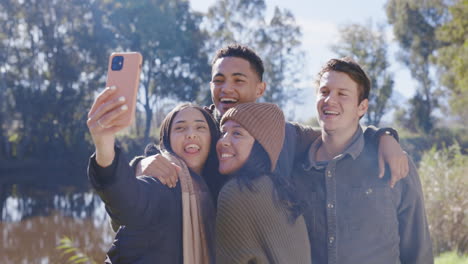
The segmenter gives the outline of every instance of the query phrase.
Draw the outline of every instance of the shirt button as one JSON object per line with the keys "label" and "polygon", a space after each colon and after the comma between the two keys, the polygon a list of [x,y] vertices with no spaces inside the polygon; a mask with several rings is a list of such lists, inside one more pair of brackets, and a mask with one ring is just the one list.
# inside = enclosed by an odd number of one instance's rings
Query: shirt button
{"label": "shirt button", "polygon": [[370,189],[367,189],[365,193],[367,194],[365,195],[369,195],[373,192],[372,188],[368,188]]}
{"label": "shirt button", "polygon": [[330,171],[326,171],[328,172],[326,173],[327,177],[332,177],[332,175]]}
{"label": "shirt button", "polygon": [[334,208],[334,204],[332,203],[328,203],[327,207],[328,205],[328,208]]}
{"label": "shirt button", "polygon": [[335,238],[332,236],[330,236],[329,239],[329,243],[332,244],[333,243]]}

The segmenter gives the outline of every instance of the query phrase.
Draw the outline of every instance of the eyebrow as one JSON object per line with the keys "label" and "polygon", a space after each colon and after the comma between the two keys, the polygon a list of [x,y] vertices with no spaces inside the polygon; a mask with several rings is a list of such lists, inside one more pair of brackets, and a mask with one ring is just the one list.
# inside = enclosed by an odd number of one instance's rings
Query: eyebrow
{"label": "eyebrow", "polygon": [[[234,128],[240,128],[244,129],[241,125],[237,124],[231,127]],[[220,129],[220,130],[224,130],[226,126],[224,124]]]}
{"label": "eyebrow", "polygon": [[[239,72],[236,72],[231,75],[233,76],[242,76],[247,78],[247,75],[243,73]],[[211,78],[220,77],[218,76],[223,77],[225,76],[225,75],[221,73],[217,73]]]}
{"label": "eyebrow", "polygon": [[234,76],[240,76],[247,77],[247,75],[243,73],[237,72],[232,74]]}
{"label": "eyebrow", "polygon": [[[175,122],[175,124],[184,123],[188,122],[185,120],[179,120]],[[206,123],[206,121],[204,120],[194,120],[195,122],[202,123]]]}

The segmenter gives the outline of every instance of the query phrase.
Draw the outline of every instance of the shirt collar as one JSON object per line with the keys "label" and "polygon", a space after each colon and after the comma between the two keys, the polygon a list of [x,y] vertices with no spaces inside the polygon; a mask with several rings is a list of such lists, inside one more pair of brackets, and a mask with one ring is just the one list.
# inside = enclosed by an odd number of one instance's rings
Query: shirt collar
{"label": "shirt collar", "polygon": [[[362,151],[364,147],[364,139],[363,130],[360,125],[351,139],[350,142],[343,152],[334,158],[333,160],[339,160],[345,157],[346,155],[350,155],[354,161],[359,156]],[[309,170],[312,168],[320,169],[324,167],[317,163],[316,158],[316,154],[318,149],[322,144],[323,142],[321,137],[318,137],[310,146],[308,154],[307,159],[304,164],[304,169]]]}

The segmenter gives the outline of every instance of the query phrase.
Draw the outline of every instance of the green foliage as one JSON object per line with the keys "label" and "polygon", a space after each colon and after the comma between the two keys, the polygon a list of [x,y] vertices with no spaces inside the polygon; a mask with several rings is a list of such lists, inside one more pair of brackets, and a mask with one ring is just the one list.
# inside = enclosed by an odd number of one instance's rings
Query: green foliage
{"label": "green foliage", "polygon": [[450,103],[451,109],[454,114],[458,115],[460,122],[466,126],[468,125],[468,119],[465,118],[468,116],[468,109],[466,106],[468,103],[468,73],[467,75],[468,64],[468,0],[457,0],[454,5],[449,7],[450,17],[449,21],[436,30],[436,37],[442,43],[435,56],[435,62],[439,69],[441,82],[450,92]]}
{"label": "green foliage", "polygon": [[[0,3],[0,125],[0,156],[9,159],[68,159],[71,164],[92,151],[86,125],[87,113],[97,91],[103,89],[110,51],[133,50],[142,52],[144,56],[141,102],[146,114],[145,124],[136,124],[144,128],[144,138],[148,140],[154,113],[163,98],[187,101],[195,100],[201,87],[205,86],[209,79],[209,67],[205,53],[201,52],[206,35],[198,29],[202,16],[189,11],[189,2],[184,0],[144,1],[111,1],[99,0],[38,2],[33,0],[5,0]],[[19,140],[14,141],[8,140],[14,134]]]}
{"label": "green foliage", "polygon": [[345,25],[339,29],[340,36],[335,45],[330,48],[340,57],[351,57],[359,63],[364,69],[370,78],[372,87],[370,93],[368,110],[365,116],[367,125],[371,125],[378,126],[382,117],[389,109],[388,102],[393,91],[393,75],[387,70],[390,66],[387,57],[388,45],[384,33],[384,27],[378,25],[376,29],[370,22],[366,25],[354,24]]}
{"label": "green foliage", "polygon": [[80,263],[89,264],[96,264],[96,262],[81,252],[81,250],[75,246],[72,240],[66,236],[60,240],[58,245],[56,248],[60,253],[62,263],[69,264],[76,264]]}
{"label": "green foliage", "polygon": [[[262,99],[264,101],[273,102],[282,107],[292,101],[296,102],[300,100],[298,83],[299,77],[303,70],[304,51],[300,48],[302,34],[300,28],[296,23],[293,14],[285,9],[275,8],[271,21],[266,21],[266,5],[264,0],[247,1],[243,0],[222,0],[215,3],[208,11],[204,25],[210,37],[205,48],[211,53],[231,43],[239,43],[247,45],[255,50],[263,60],[265,68],[264,80],[267,84],[267,89]],[[206,90],[205,103],[210,103],[209,91]]]}
{"label": "green foliage", "polygon": [[447,20],[447,8],[446,1],[442,0],[389,0],[386,5],[387,16],[390,24],[393,25],[393,32],[401,47],[399,58],[409,69],[413,78],[417,80],[419,84],[416,94],[411,103],[410,112],[411,120],[416,121],[415,126],[418,131],[428,133],[434,127],[432,113],[438,106],[438,96],[435,84],[430,75],[430,59],[436,49],[440,46],[440,42],[435,38],[435,31]]}
{"label": "green foliage", "polygon": [[468,228],[468,201],[465,196],[468,192],[468,183],[466,180],[466,172],[468,169],[468,156],[461,154],[460,148],[457,143],[449,147],[438,150],[434,148],[424,154],[419,166],[419,172],[424,193],[425,203],[434,249],[437,255],[442,252],[455,250],[464,254],[468,253],[468,235],[466,231]]}
{"label": "green foliage", "polygon": [[415,162],[419,163],[424,153],[434,147],[438,150],[442,149],[447,146],[450,146],[454,144],[459,144],[461,148],[461,152],[466,155],[468,150],[468,130],[462,128],[458,129],[440,128],[435,128],[430,134],[422,133],[415,133],[408,129],[408,127],[397,126],[402,147],[410,154]]}
{"label": "green foliage", "polygon": [[435,264],[468,264],[468,256],[466,255],[458,255],[457,252],[451,251],[453,252],[445,252],[435,258]]}
{"label": "green foliage", "polygon": [[70,1],[47,2],[7,0],[0,3],[0,31],[7,34],[0,36],[0,53],[3,58],[0,61],[1,74],[0,91],[6,102],[2,121],[8,129],[5,134],[18,134],[20,142],[11,143],[5,157],[12,159],[21,159],[38,157],[51,159],[56,156],[74,158],[75,154],[89,151],[89,145],[84,144],[86,113],[93,95],[89,87],[95,87],[105,70],[106,60],[102,54],[102,49],[97,50],[97,43],[106,42],[101,39],[107,31],[99,24],[94,24],[93,18],[99,17],[99,12],[94,9],[94,4],[88,1]]}
{"label": "green foliage", "polygon": [[206,54],[202,52],[204,43],[207,36],[198,29],[202,18],[200,14],[190,12],[188,1],[180,0],[166,0],[158,1],[146,0],[140,1],[124,0],[116,2],[112,1],[104,4],[102,8],[107,11],[106,15],[116,37],[116,46],[126,50],[137,50],[141,52],[144,58],[144,63],[142,69],[143,77],[141,81],[143,94],[139,102],[143,106],[146,117],[144,125],[144,138],[148,141],[151,130],[153,115],[158,109],[161,99],[169,97],[179,101],[195,101],[201,89],[205,87],[209,80],[210,72]]}

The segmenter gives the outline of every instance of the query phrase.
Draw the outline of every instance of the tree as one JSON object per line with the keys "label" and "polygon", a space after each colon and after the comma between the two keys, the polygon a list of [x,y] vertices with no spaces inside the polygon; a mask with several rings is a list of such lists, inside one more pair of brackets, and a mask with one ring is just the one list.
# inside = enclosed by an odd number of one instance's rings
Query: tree
{"label": "tree", "polygon": [[386,10],[389,23],[393,25],[394,34],[400,45],[401,49],[399,58],[410,70],[412,76],[420,83],[413,100],[416,104],[412,106],[411,111],[418,114],[413,116],[418,119],[418,130],[426,133],[430,131],[433,127],[434,120],[432,114],[438,105],[437,96],[435,92],[436,86],[430,75],[430,59],[435,50],[439,47],[440,43],[435,37],[436,29],[442,25],[447,19],[446,4],[444,0],[389,0],[386,5]]}
{"label": "tree", "polygon": [[258,49],[261,53],[263,58],[266,70],[265,77],[268,87],[263,97],[264,101],[277,103],[281,107],[283,107],[292,100],[299,103],[299,88],[297,85],[303,73],[305,52],[300,49],[302,34],[300,28],[296,23],[293,14],[288,10],[282,10],[275,6],[274,14],[268,26],[265,30],[263,37],[257,45]]}
{"label": "tree", "polygon": [[384,26],[378,26],[375,30],[371,22],[366,25],[351,24],[343,26],[339,30],[340,37],[331,48],[338,56],[343,57],[347,56],[351,57],[361,65],[368,75],[371,81],[371,89],[369,99],[369,107],[366,116],[367,124],[378,126],[384,114],[389,111],[388,101],[393,91],[393,74],[389,72],[389,63],[387,57],[387,53],[388,45],[384,33]]}
{"label": "tree", "polygon": [[90,150],[86,140],[86,114],[93,96],[92,90],[88,87],[96,87],[104,72],[106,63],[102,53],[102,43],[106,43],[106,31],[99,22],[100,15],[92,1],[66,1],[46,2],[5,0],[0,3],[1,10],[0,23],[1,31],[7,34],[0,44],[0,50],[6,51],[5,59],[0,62],[2,77],[1,85],[7,88],[5,93],[11,101],[9,107],[11,123],[17,124],[9,128],[9,133],[14,134],[17,139],[14,148],[13,158],[21,159],[28,158],[53,159],[59,157],[66,159],[71,163],[76,163],[75,157]]}
{"label": "tree", "polygon": [[202,49],[203,44],[206,37],[198,28],[201,21],[201,15],[189,12],[189,1],[177,0],[148,0],[140,1],[124,0],[116,2],[104,2],[104,9],[108,10],[109,22],[117,39],[117,45],[122,49],[140,51],[144,58],[142,73],[141,87],[143,91],[143,98],[140,102],[144,109],[146,116],[144,135],[145,140],[149,138],[154,113],[162,103],[163,98],[172,98],[176,100],[189,101],[195,100],[201,88],[205,86],[209,79],[209,67],[206,56]]}
{"label": "tree", "polygon": [[[300,47],[302,34],[300,28],[296,23],[293,15],[290,11],[280,9],[276,7],[272,19],[266,23],[266,5],[264,0],[249,1],[245,0],[223,0],[217,2],[208,11],[204,27],[210,37],[205,49],[210,53],[231,43],[238,43],[246,45],[255,50],[263,60],[265,68],[264,79],[268,84],[266,93],[261,100],[272,102],[282,106],[286,105],[289,100],[299,101],[297,81],[303,73],[303,61],[304,53]],[[205,94],[205,103],[210,103],[210,97]]]}
{"label": "tree", "polygon": [[435,55],[435,62],[439,69],[440,73],[441,83],[451,92],[450,97],[450,104],[452,112],[459,116],[460,121],[466,126],[468,123],[466,116],[468,116],[468,86],[468,77],[467,73],[468,65],[468,0],[455,1],[454,5],[449,7],[450,17],[448,21],[436,30],[436,37],[441,42],[441,46],[437,51]]}

